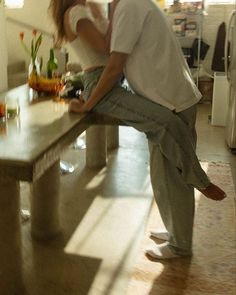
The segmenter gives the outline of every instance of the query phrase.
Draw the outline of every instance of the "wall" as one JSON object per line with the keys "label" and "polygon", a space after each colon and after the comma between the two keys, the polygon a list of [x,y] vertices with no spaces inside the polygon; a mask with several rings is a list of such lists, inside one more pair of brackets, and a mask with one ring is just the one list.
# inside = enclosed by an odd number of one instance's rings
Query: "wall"
{"label": "wall", "polygon": [[[53,33],[53,26],[50,22],[47,13],[47,8],[49,4],[49,1],[43,0],[40,1],[36,0],[25,0],[23,9],[9,9],[5,8],[6,17],[14,18],[15,19],[37,28],[47,31],[49,33]],[[26,44],[30,46],[32,35],[32,30],[27,28],[21,27],[6,20],[8,51],[9,65],[18,61],[25,60],[28,66],[30,60],[30,56],[26,53],[20,43],[19,34],[23,30],[25,34],[25,40]],[[43,36],[43,40],[40,49],[40,55],[42,55],[45,64],[47,60],[49,55],[49,48],[53,45],[52,39],[48,38],[47,36]]]}
{"label": "wall", "polygon": [[[50,1],[48,0],[25,0],[23,9],[6,9],[5,12],[7,17],[13,18],[45,31],[51,34],[54,32],[54,27],[49,17],[47,12]],[[14,63],[23,59],[25,60],[27,65],[29,62],[29,57],[25,52],[22,47],[19,40],[19,33],[24,30],[25,34],[25,40],[27,44],[30,44],[31,39],[32,35],[31,30],[22,28],[14,24],[7,20],[7,37],[8,51],[9,63]],[[43,57],[44,61],[44,66],[49,56],[49,49],[53,44],[52,39],[50,39],[46,36],[44,36],[42,44],[40,48],[40,52]],[[69,46],[65,46],[65,47],[69,53],[69,58],[71,62],[77,62],[76,57],[71,50]]]}
{"label": "wall", "polygon": [[6,37],[5,18],[5,12],[3,6],[3,2],[0,0],[0,41],[1,39],[0,46],[0,92],[1,92],[7,89],[7,50]]}
{"label": "wall", "polygon": [[[49,4],[49,0],[25,0],[25,4],[23,9],[18,9],[6,10],[6,16],[12,17],[16,19],[27,23],[33,26],[40,28],[49,32],[49,33],[53,33],[53,26],[48,17],[47,13],[47,9]],[[224,21],[227,23],[229,14],[233,7],[232,5],[214,5],[207,8],[208,15],[204,17],[203,28],[203,38],[210,46],[208,53],[204,61],[204,66],[207,71],[211,73],[211,65],[214,48],[218,27],[221,22]],[[25,53],[23,49],[20,44],[18,34],[23,29],[16,26],[8,22],[7,23],[8,49],[8,53],[9,63],[11,63],[24,59],[29,63],[29,57]],[[52,41],[45,36],[40,51],[42,54],[45,61],[48,59],[49,49],[52,45]],[[69,58],[71,62],[77,62],[75,57],[68,46]],[[28,43],[30,40],[31,32],[26,30],[25,32],[28,38]]]}

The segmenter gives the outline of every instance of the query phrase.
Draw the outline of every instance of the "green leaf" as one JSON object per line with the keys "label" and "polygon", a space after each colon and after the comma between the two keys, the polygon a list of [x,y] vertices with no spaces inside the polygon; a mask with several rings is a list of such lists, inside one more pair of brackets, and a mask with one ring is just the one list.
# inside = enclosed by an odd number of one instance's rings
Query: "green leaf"
{"label": "green leaf", "polygon": [[41,72],[43,64],[43,57],[41,55],[40,60],[40,72]]}
{"label": "green leaf", "polygon": [[42,41],[42,32],[37,39],[35,43],[35,53],[37,53]]}
{"label": "green leaf", "polygon": [[27,53],[27,54],[31,55],[31,53],[28,48],[22,40],[21,39],[21,43],[24,49]]}
{"label": "green leaf", "polygon": [[35,55],[34,43],[34,39],[32,39],[31,42],[31,55],[33,59]]}

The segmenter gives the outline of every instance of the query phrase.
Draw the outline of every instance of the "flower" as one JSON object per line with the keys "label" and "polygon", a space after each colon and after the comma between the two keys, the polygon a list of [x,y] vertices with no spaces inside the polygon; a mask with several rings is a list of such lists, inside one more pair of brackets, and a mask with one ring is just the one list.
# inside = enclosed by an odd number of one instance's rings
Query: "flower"
{"label": "flower", "polygon": [[[21,43],[26,53],[30,55],[32,64],[33,65],[33,69],[36,70],[36,61],[39,48],[42,42],[42,33],[39,33],[38,35],[38,31],[35,29],[33,29],[32,32],[33,37],[31,41],[31,45],[29,49],[29,46],[28,48],[24,41],[25,34],[24,32],[20,32],[19,35]],[[42,57],[40,57],[40,72],[42,68],[43,61]]]}

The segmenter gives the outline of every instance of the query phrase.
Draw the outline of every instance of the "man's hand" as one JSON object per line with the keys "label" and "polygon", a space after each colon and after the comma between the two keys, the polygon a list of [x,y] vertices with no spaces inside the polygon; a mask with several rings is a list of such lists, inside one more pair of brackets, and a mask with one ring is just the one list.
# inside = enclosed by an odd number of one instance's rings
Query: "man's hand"
{"label": "man's hand", "polygon": [[80,99],[72,99],[69,103],[69,109],[68,107],[69,112],[82,113],[88,112],[87,108],[86,110],[86,105],[84,101]]}
{"label": "man's hand", "polygon": [[113,88],[123,75],[123,69],[128,55],[123,53],[112,52],[108,60],[108,62],[95,88],[93,88],[92,92],[89,98],[84,103],[83,99],[82,94],[79,100],[77,99],[72,99],[69,104],[69,111],[72,112],[83,113],[91,111],[98,102]]}

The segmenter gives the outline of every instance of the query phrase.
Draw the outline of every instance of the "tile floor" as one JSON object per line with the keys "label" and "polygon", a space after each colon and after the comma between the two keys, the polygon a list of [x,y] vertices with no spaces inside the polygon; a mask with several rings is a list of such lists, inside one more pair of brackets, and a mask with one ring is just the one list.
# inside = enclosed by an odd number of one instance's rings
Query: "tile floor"
{"label": "tile floor", "polygon": [[[146,223],[152,200],[152,193],[149,181],[149,173],[147,144],[144,135],[128,127],[120,127],[120,146],[118,150],[110,152],[107,167],[100,170],[90,170],[85,168],[85,150],[68,149],[62,158],[76,165],[77,169],[73,174],[61,176],[61,204],[60,213],[63,235],[60,239],[45,243],[33,241],[30,235],[30,222],[23,223],[22,228],[24,264],[24,278],[27,295],[125,295],[129,279],[131,275]],[[210,112],[210,105],[200,104],[197,125],[199,138],[197,152],[200,159],[218,162],[230,162],[236,180],[236,156],[229,151],[224,142],[224,127],[214,127],[208,124],[208,116]],[[22,208],[29,208],[29,187],[22,182]]]}

